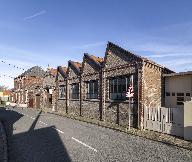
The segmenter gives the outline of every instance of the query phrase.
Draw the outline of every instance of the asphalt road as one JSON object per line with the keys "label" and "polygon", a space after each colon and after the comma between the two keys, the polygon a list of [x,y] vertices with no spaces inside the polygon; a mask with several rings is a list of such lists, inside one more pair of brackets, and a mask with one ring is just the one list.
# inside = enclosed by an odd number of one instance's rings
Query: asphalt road
{"label": "asphalt road", "polygon": [[66,118],[30,109],[26,109],[14,108],[15,109],[6,110],[0,109],[0,118],[2,118],[4,122],[8,136],[9,150],[9,162],[60,162],[64,161],[93,162],[97,162],[101,161],[105,162],[112,161],[120,161],[124,162],[131,161],[170,161],[179,162],[183,161],[192,162],[192,151],[190,151],[161,143],[130,135],[109,129]]}

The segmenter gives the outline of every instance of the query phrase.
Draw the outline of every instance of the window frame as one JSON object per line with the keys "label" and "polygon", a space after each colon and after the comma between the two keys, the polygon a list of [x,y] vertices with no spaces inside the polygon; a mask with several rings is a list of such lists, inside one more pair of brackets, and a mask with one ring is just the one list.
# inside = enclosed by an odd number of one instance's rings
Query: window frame
{"label": "window frame", "polygon": [[[74,83],[72,84],[71,85],[71,89],[70,98],[72,99],[79,100],[80,98],[80,94],[79,96],[80,92],[80,83]],[[76,92],[74,91],[79,90]],[[75,87],[76,86],[78,87]]]}
{"label": "window frame", "polygon": [[[99,80],[91,80],[87,82],[87,92],[86,99],[98,99],[99,95]],[[92,86],[92,89],[89,88]],[[92,91],[92,92],[89,91],[93,90]]]}
{"label": "window frame", "polygon": [[[109,78],[109,100],[121,101],[125,101],[129,99],[126,96],[126,92],[127,92],[131,82],[131,75],[134,75],[132,74],[130,75],[127,75],[117,76]],[[125,80],[125,85],[124,83]],[[120,85],[119,83],[120,81]]]}
{"label": "window frame", "polygon": [[[66,85],[60,85],[59,88],[59,99],[66,99]],[[63,96],[61,96],[61,89],[63,93]]]}

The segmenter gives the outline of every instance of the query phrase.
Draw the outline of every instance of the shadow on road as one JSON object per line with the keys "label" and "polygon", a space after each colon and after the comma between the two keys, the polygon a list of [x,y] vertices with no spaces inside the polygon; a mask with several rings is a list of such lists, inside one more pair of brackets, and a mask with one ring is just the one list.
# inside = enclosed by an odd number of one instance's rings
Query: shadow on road
{"label": "shadow on road", "polygon": [[[54,126],[46,127],[38,129],[34,129],[36,124],[37,123],[41,113],[41,111],[33,122],[29,130],[29,131],[17,134],[13,134],[13,124],[20,119],[23,115],[15,111],[1,109],[0,107],[0,119],[3,120],[8,136],[9,150],[9,161],[12,162],[16,162],[14,161],[21,162],[54,162],[58,162],[56,161],[63,162],[71,162],[71,160],[65,147],[57,131],[56,131]],[[26,119],[29,120],[33,120],[31,119]]]}

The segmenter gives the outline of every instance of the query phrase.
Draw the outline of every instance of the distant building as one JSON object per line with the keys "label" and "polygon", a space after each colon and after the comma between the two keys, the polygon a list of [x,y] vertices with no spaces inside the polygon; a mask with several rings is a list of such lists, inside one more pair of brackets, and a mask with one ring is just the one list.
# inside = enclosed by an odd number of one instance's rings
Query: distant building
{"label": "distant building", "polygon": [[41,95],[43,90],[43,77],[45,76],[45,72],[41,67],[37,66],[36,66],[29,69],[14,79],[14,90],[13,94],[14,98],[13,101],[18,104],[27,104],[28,107],[35,108],[40,108],[41,99]]}
{"label": "distant building", "polygon": [[166,74],[164,75],[165,79],[165,107],[167,107],[174,108],[179,107],[183,108],[185,100],[186,101],[190,101],[192,97],[192,71],[187,71],[189,72],[185,72]]}
{"label": "distant building", "polygon": [[0,93],[0,101],[1,101],[5,102],[10,101],[11,93],[11,91],[9,90],[5,90],[1,92]]}

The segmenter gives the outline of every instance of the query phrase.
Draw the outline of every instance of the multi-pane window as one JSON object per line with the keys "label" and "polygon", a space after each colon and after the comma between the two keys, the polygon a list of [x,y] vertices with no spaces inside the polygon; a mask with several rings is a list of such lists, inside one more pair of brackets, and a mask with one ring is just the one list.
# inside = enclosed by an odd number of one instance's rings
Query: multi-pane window
{"label": "multi-pane window", "polygon": [[98,80],[91,80],[93,81],[89,81],[88,84],[87,98],[90,99],[97,99],[98,97]]}
{"label": "multi-pane window", "polygon": [[119,77],[111,78],[109,81],[109,98],[112,100],[126,100],[126,93],[128,90],[130,82],[130,77],[126,76],[123,76]]}
{"label": "multi-pane window", "polygon": [[71,88],[72,92],[71,90],[72,94],[71,92],[71,98],[74,99],[79,99],[79,83],[76,83],[72,84],[72,90]]}
{"label": "multi-pane window", "polygon": [[60,99],[64,99],[66,96],[66,86],[63,85],[59,87],[59,97]]}

